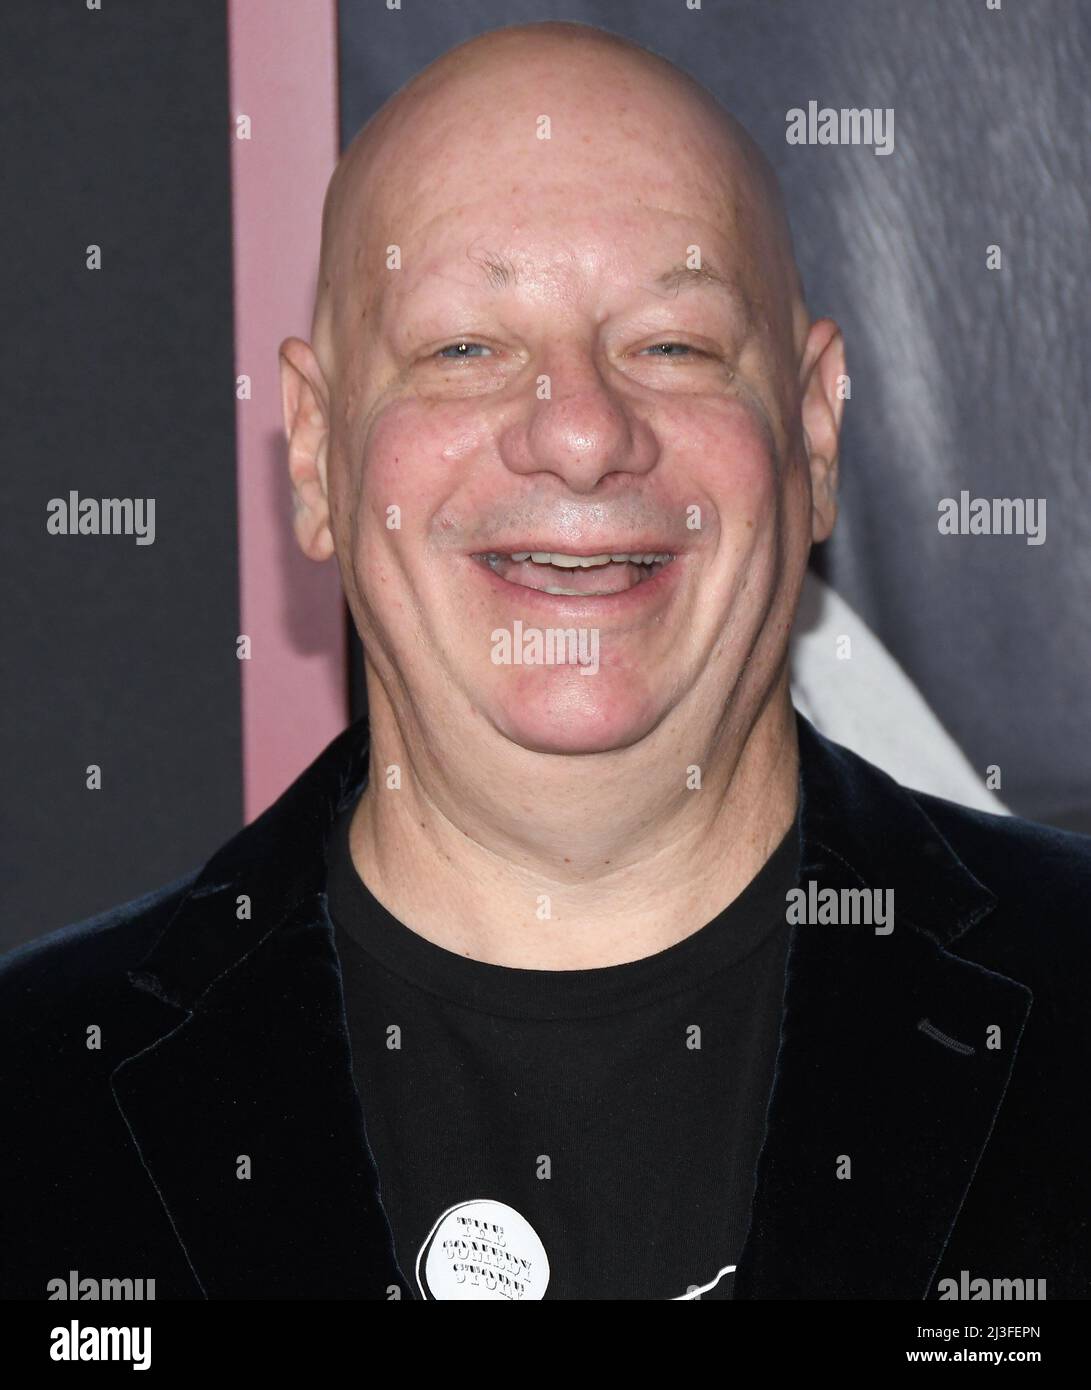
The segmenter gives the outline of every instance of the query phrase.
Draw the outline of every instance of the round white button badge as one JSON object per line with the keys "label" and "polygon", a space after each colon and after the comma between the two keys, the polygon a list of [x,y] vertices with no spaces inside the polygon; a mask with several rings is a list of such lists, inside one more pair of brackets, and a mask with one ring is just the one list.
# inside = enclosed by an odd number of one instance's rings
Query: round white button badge
{"label": "round white button badge", "polygon": [[424,1299],[438,1300],[518,1301],[543,1299],[549,1279],[549,1265],[544,1247],[536,1231],[518,1211],[504,1203],[483,1198],[455,1204],[441,1214],[421,1247],[416,1263],[416,1278]]}

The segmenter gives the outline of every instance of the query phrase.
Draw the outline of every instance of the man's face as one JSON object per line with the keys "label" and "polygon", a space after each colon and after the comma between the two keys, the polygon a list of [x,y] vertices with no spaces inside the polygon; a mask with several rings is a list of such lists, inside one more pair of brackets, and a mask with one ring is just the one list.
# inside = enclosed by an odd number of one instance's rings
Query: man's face
{"label": "man's face", "polygon": [[[334,539],[348,599],[371,660],[392,700],[443,726],[456,706],[518,745],[541,752],[582,753],[629,747],[669,718],[718,717],[745,667],[771,678],[782,657],[811,534],[810,491],[800,436],[798,372],[789,306],[763,245],[763,222],[744,179],[735,188],[714,130],[661,94],[626,105],[617,93],[569,111],[549,92],[489,86],[479,106],[461,99],[459,119],[426,112],[397,137],[401,157],[384,161],[356,274],[366,278],[353,315],[340,314],[336,381],[331,391],[329,486]],[[537,139],[538,112],[554,112],[552,139]]]}

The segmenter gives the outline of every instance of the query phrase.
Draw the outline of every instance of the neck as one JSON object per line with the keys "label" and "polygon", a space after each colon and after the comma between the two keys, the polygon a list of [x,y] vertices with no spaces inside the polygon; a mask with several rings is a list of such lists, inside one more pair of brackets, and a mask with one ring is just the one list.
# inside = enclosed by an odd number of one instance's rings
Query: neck
{"label": "neck", "polygon": [[[399,720],[378,682],[369,677],[370,774],[352,823],[350,843],[356,869],[374,896],[397,918],[435,944],[480,961],[526,969],[583,969],[635,960],[671,946],[714,918],[745,888],[786,833],[796,813],[799,751],[785,668],[759,710],[733,724],[730,716],[691,743],[664,724],[637,745],[613,753],[567,757],[530,753],[497,736],[484,748],[464,730],[444,729],[430,735],[410,717]],[[389,786],[396,767],[400,786]]]}

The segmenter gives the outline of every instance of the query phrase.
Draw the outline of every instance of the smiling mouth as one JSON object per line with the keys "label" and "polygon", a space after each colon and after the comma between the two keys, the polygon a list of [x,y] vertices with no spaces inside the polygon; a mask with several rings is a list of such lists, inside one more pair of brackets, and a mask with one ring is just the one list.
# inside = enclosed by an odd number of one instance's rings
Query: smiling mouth
{"label": "smiling mouth", "polygon": [[474,556],[502,579],[512,584],[550,594],[570,596],[606,596],[624,592],[654,577],[673,561],[675,554],[667,552],[617,552],[583,556],[558,552],[518,551],[510,553],[489,552]]}

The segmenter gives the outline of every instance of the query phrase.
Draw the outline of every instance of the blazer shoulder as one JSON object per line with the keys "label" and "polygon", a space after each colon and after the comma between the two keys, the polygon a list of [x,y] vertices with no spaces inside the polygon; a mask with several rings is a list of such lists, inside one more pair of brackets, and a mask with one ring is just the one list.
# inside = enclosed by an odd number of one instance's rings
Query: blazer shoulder
{"label": "blazer shoulder", "polygon": [[968,934],[1009,940],[1013,954],[1033,954],[1061,969],[1091,969],[1091,934],[1085,905],[1091,892],[1091,837],[1015,816],[996,815],[914,791],[914,799],[970,873],[996,897],[996,909]]}
{"label": "blazer shoulder", "polygon": [[1054,894],[1078,894],[1081,899],[1091,885],[1091,837],[1012,815],[995,814],[972,808],[920,792],[912,792],[914,799],[970,870],[989,886],[1040,890],[1042,882],[1027,884],[1027,872],[1039,873],[1052,887]]}
{"label": "blazer shoulder", "polygon": [[11,1021],[39,1010],[45,1004],[64,1006],[65,1001],[98,993],[99,988],[135,966],[147,955],[201,872],[194,868],[178,879],[131,900],[33,939],[0,957],[0,1015]]}

